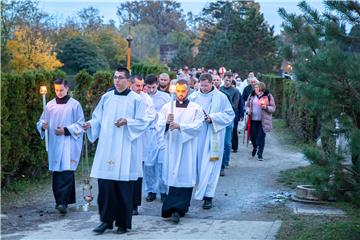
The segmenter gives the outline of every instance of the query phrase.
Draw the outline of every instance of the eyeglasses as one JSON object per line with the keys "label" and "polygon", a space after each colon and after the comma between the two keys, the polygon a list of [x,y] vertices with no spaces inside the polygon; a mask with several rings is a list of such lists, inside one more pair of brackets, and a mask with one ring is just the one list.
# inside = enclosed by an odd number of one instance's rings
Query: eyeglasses
{"label": "eyeglasses", "polygon": [[123,80],[128,78],[121,76],[120,76],[113,76],[113,79],[116,80]]}

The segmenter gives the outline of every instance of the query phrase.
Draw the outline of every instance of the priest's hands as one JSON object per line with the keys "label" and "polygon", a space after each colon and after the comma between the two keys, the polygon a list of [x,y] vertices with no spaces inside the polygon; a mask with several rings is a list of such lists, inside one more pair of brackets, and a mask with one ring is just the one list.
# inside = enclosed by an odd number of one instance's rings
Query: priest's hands
{"label": "priest's hands", "polygon": [[180,125],[174,122],[171,122],[169,125],[169,129],[172,130],[176,129],[180,129]]}
{"label": "priest's hands", "polygon": [[167,120],[167,124],[169,124],[173,122],[174,122],[174,114],[168,114]]}
{"label": "priest's hands", "polygon": [[91,128],[91,126],[90,122],[85,122],[82,126],[83,130],[85,130],[85,131],[90,128]]}
{"label": "priest's hands", "polygon": [[60,136],[65,134],[65,132],[64,128],[57,127],[57,129],[55,129],[55,135]]}
{"label": "priest's hands", "polygon": [[205,116],[205,121],[208,123],[212,123],[212,120],[210,116],[208,115]]}
{"label": "priest's hands", "polygon": [[42,129],[45,130],[48,128],[48,123],[47,122],[43,122],[42,125]]}
{"label": "priest's hands", "polygon": [[115,122],[115,126],[118,127],[118,128],[127,124],[127,120],[125,118],[121,118],[116,121]]}
{"label": "priest's hands", "polygon": [[172,130],[176,129],[180,129],[180,125],[179,124],[174,122],[174,114],[168,114],[167,120],[167,124],[169,124],[169,129]]}

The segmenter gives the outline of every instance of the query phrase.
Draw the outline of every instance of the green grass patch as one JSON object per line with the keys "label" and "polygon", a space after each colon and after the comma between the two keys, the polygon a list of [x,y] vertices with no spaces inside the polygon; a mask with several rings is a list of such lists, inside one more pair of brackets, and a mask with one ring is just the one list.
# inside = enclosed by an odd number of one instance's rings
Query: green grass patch
{"label": "green grass patch", "polygon": [[300,150],[304,147],[305,144],[301,141],[287,125],[285,120],[281,119],[273,119],[272,125],[273,124],[274,133],[279,137],[279,141],[283,144],[285,144],[289,146],[294,147]]}
{"label": "green grass patch", "polygon": [[36,194],[38,192],[43,190],[44,186],[51,184],[51,176],[49,172],[35,178],[23,176],[23,178],[10,183],[10,184],[5,187],[1,189],[1,199],[2,205],[5,204],[5,205],[11,203],[11,204],[16,202],[19,200],[24,198],[24,196],[29,197],[31,198],[32,194]]}
{"label": "green grass patch", "polygon": [[[360,239],[360,218],[351,216],[345,217],[339,218],[341,217],[307,216],[298,216],[287,220],[283,222],[282,226],[278,235],[277,234],[277,239],[282,240],[348,240],[356,240]],[[359,213],[359,209],[355,212]]]}
{"label": "green grass patch", "polygon": [[288,187],[294,188],[298,185],[317,185],[324,179],[328,178],[328,175],[326,169],[322,167],[315,165],[308,165],[310,166],[300,167],[283,171],[281,171],[277,181]]}
{"label": "green grass patch", "polygon": [[[12,182],[1,189],[1,202],[2,206],[5,205],[11,204],[11,205],[15,204],[24,200],[25,195],[27,199],[31,199],[34,196],[39,192],[47,188],[51,188],[52,180],[51,174],[48,170],[47,172],[41,175],[36,177],[28,176],[23,176],[22,178]],[[84,177],[89,177],[93,160],[92,155],[89,159],[88,165],[82,158],[83,163],[80,162],[77,169],[75,173],[75,181],[78,182],[82,181]]]}

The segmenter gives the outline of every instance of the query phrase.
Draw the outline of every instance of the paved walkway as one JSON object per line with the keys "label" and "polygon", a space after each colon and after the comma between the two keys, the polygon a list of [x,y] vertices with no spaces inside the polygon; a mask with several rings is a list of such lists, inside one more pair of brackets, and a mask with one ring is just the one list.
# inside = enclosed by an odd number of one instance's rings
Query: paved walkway
{"label": "paved walkway", "polygon": [[[43,205],[34,204],[18,207],[9,208],[1,220],[6,223],[2,229],[2,239],[224,239],[228,240],[233,239],[245,240],[256,239],[275,239],[281,224],[279,220],[279,211],[283,206],[274,200],[274,196],[288,190],[276,182],[276,178],[281,170],[307,165],[302,154],[281,145],[274,134],[268,134],[264,154],[265,161],[260,162],[250,156],[251,147],[240,144],[238,153],[232,153],[230,168],[226,169],[226,176],[220,178],[214,202],[214,207],[210,210],[203,210],[201,201],[192,200],[189,212],[177,225],[160,217],[161,203],[159,199],[149,203],[145,201],[144,196],[139,216],[134,216],[132,230],[122,235],[116,235],[114,231],[108,231],[102,235],[96,235],[90,231],[98,225],[98,215],[96,210],[85,212],[71,211],[64,217],[59,215],[53,208],[53,202],[51,189],[46,190],[47,199],[42,200]],[[79,185],[77,195],[79,204],[83,204],[81,189]],[[97,193],[97,183],[93,179],[94,192]],[[15,215],[22,214],[21,218]]]}

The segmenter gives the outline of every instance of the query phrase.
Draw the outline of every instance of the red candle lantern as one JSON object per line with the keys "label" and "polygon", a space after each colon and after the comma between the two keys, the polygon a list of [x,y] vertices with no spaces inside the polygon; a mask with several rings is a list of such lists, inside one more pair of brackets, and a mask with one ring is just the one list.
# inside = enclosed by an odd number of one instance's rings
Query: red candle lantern
{"label": "red candle lantern", "polygon": [[262,106],[265,105],[266,107],[267,103],[267,99],[268,98],[264,97],[260,100],[260,102]]}

